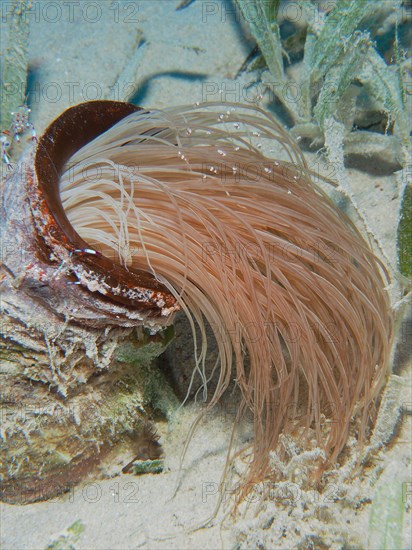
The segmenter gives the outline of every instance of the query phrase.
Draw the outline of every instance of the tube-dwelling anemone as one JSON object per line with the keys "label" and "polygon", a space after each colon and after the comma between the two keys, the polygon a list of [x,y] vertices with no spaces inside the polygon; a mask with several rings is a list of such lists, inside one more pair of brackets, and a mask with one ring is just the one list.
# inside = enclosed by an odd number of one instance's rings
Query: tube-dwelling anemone
{"label": "tube-dwelling anemone", "polygon": [[[194,367],[202,374],[207,350],[205,321],[211,325],[218,345],[220,366],[218,385],[207,406],[214,407],[234,377],[242,393],[241,409],[250,408],[254,421],[253,453],[247,481],[262,479],[269,471],[269,451],[276,449],[279,435],[301,428],[301,433],[314,433],[329,462],[334,462],[347,442],[351,418],[357,414],[359,440],[366,437],[386,375],[392,330],[388,299],[384,286],[385,270],[353,225],[312,181],[300,150],[274,118],[262,110],[238,104],[204,104],[133,112],[71,156],[60,179],[60,196],[68,221],[88,246],[127,270],[146,272],[169,292],[188,316],[193,329],[198,324],[202,341],[195,343]],[[270,142],[283,152],[277,161],[261,153]]]}

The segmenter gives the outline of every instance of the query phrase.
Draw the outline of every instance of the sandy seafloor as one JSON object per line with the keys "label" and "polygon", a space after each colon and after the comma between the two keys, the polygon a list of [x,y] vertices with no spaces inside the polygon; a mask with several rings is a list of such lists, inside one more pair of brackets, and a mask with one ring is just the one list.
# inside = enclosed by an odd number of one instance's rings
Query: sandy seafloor
{"label": "sandy seafloor", "polygon": [[[370,514],[374,505],[376,514],[391,504],[391,490],[402,485],[403,499],[411,498],[411,417],[403,413],[397,436],[362,475],[344,483],[342,472],[331,477],[331,489],[328,494],[307,493],[296,484],[296,499],[277,498],[242,509],[236,518],[228,516],[223,505],[212,523],[204,528],[192,530],[213,513],[217,501],[216,488],[223,470],[233,414],[219,411],[201,424],[190,446],[184,464],[181,485],[175,493],[180,453],[190,425],[197,412],[195,405],[189,405],[177,414],[175,421],[160,428],[166,458],[164,474],[135,477],[119,475],[122,459],[114,454],[104,468],[115,477],[104,480],[91,478],[61,499],[24,506],[1,505],[1,544],[4,549],[43,549],[57,541],[56,548],[95,549],[175,548],[380,548],[380,533],[370,531]],[[217,90],[227,90],[226,100],[248,101],[262,90],[258,83],[251,91],[248,85],[256,80],[256,74],[250,73],[234,79],[254,45],[233,13],[233,5],[227,2],[199,0],[177,12],[178,0],[101,1],[51,2],[33,0],[34,14],[31,19],[29,55],[32,79],[31,84],[37,91],[30,99],[33,123],[38,133],[68,106],[91,99],[122,99],[122,91],[112,87],[134,54],[141,32],[146,42],[138,54],[135,101],[142,106],[161,107],[222,98]],[[395,231],[399,201],[398,185],[390,171],[375,165],[373,172],[347,168],[359,204],[366,212],[370,226],[380,240],[391,263],[395,264]],[[402,403],[412,403],[408,387],[407,360],[396,371],[405,379],[398,396]],[[410,548],[410,505],[405,504],[402,548]],[[79,520],[84,529],[77,537],[67,529]],[[402,340],[406,348],[407,326],[404,322]],[[392,432],[389,415],[387,432]]]}

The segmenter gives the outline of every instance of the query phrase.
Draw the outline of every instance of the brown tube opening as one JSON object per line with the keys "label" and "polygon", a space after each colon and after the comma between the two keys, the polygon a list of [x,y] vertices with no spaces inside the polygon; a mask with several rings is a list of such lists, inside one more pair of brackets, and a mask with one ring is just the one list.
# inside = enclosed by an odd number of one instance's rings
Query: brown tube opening
{"label": "brown tube opening", "polygon": [[176,305],[176,301],[172,294],[148,272],[134,269],[126,269],[109,259],[99,254],[84,254],[76,251],[89,248],[87,243],[76,232],[67,218],[60,199],[59,180],[64,165],[76,151],[113,126],[122,119],[140,108],[131,104],[113,101],[92,101],[77,105],[66,110],[48,127],[38,143],[34,161],[37,187],[35,201],[37,206],[32,208],[34,216],[43,218],[37,225],[42,227],[41,231],[47,245],[54,243],[64,247],[71,255],[73,265],[81,266],[94,277],[104,281],[106,287],[112,288],[114,292],[106,291],[105,295],[120,303],[147,309],[158,309],[160,303],[164,303],[163,307],[172,307]]}

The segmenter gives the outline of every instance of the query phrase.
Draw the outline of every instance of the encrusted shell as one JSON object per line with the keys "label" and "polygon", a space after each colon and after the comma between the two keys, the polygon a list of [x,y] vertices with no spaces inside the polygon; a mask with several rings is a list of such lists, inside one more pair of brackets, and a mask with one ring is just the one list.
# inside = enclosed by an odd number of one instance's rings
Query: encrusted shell
{"label": "encrusted shell", "polygon": [[26,151],[14,170],[1,183],[1,206],[2,260],[0,278],[1,289],[0,372],[2,376],[1,475],[1,497],[8,502],[26,502],[47,498],[68,489],[94,466],[114,444],[143,425],[145,417],[144,377],[152,359],[162,352],[170,339],[170,330],[165,331],[178,307],[175,298],[150,273],[127,269],[98,254],[87,252],[90,248],[73,229],[64,213],[59,196],[59,174],[66,160],[79,148],[138,108],[130,104],[108,101],[97,101],[78,105],[67,110],[49,126],[35,148]]}

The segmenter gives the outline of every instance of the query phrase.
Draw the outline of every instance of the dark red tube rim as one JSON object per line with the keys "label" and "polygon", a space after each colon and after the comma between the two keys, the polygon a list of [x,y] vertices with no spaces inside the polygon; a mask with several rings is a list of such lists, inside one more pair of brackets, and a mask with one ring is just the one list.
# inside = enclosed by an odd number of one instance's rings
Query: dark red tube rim
{"label": "dark red tube rim", "polygon": [[39,140],[35,154],[34,164],[35,168],[35,192],[32,196],[32,210],[47,246],[53,247],[53,243],[69,251],[74,274],[77,267],[95,279],[103,281],[110,290],[104,294],[125,305],[147,309],[161,309],[165,307],[176,307],[176,298],[151,274],[142,270],[126,269],[108,258],[98,254],[79,253],[78,251],[91,248],[78,234],[68,220],[63,208],[59,191],[59,180],[64,164],[79,149],[110,128],[122,119],[141,108],[128,103],[102,100],[82,103],[66,110],[55,120],[50,125]]}

